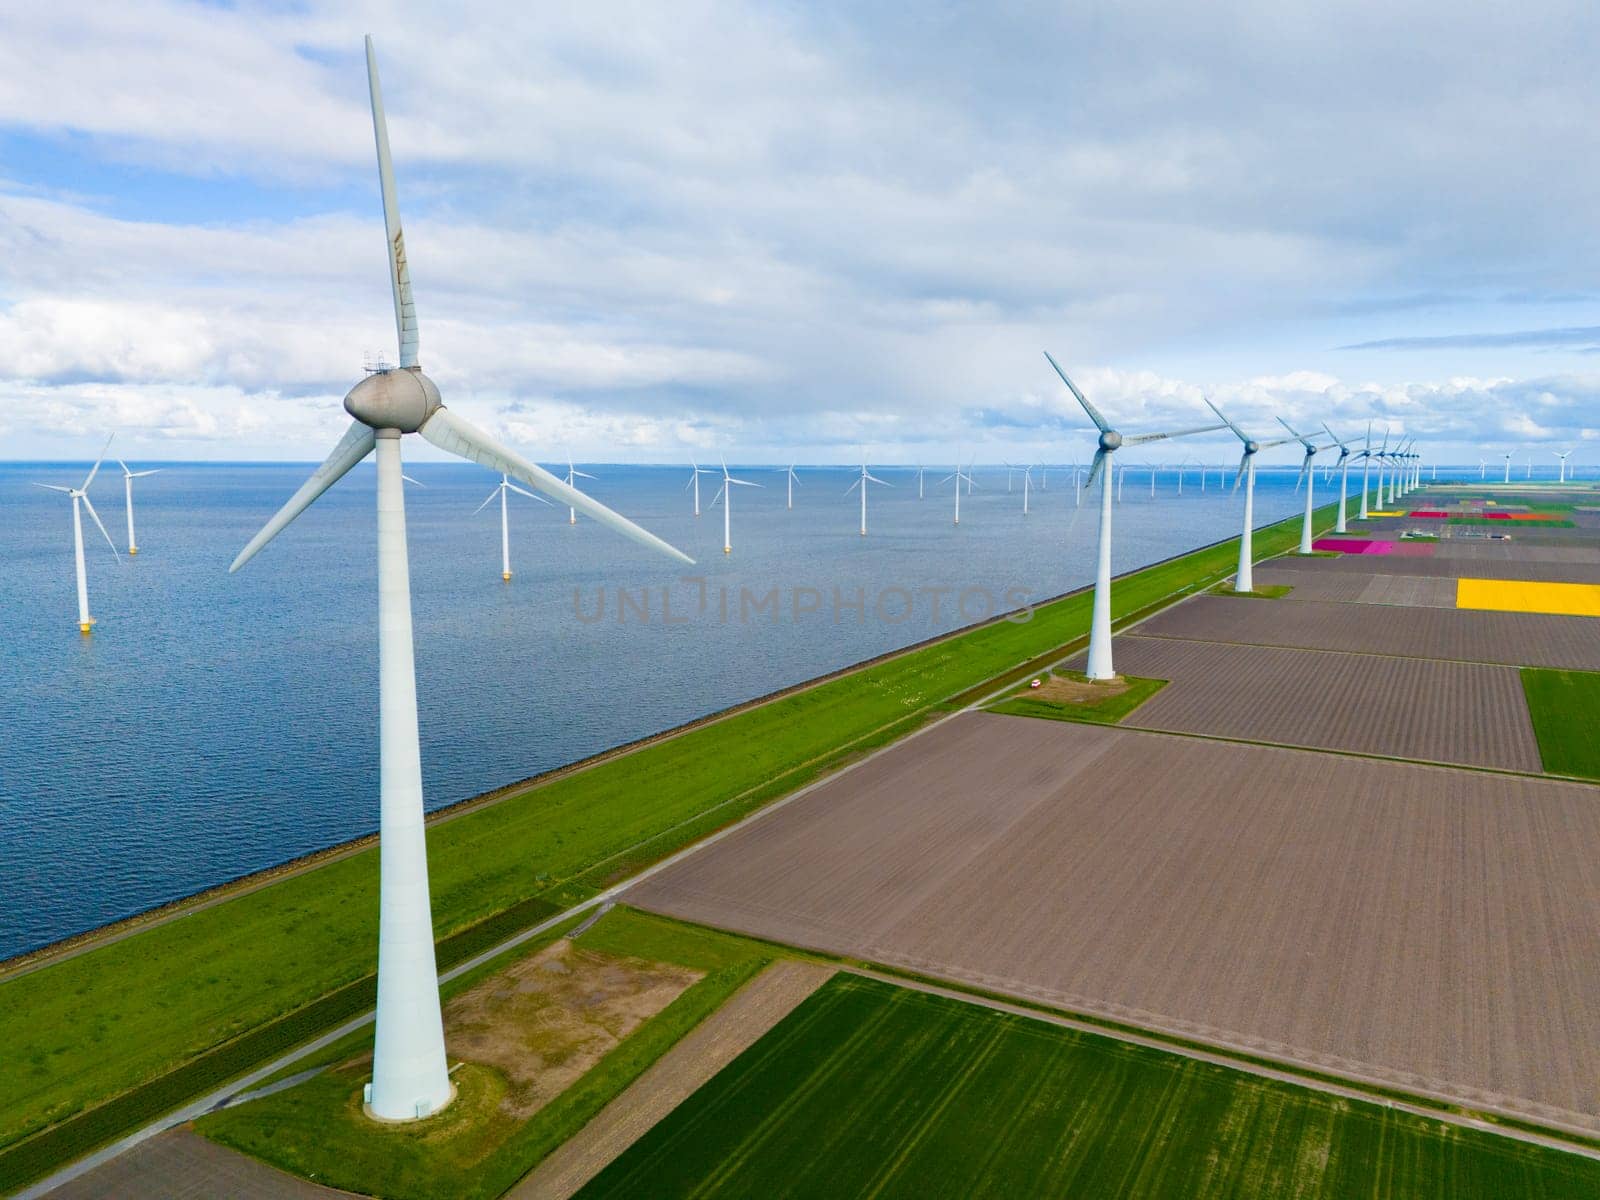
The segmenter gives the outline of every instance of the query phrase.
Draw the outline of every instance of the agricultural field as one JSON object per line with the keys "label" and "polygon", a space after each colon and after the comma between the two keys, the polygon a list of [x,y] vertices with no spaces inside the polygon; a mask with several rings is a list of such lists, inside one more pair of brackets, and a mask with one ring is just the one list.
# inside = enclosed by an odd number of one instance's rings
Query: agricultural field
{"label": "agricultural field", "polygon": [[1596,727],[1600,706],[1600,674],[1591,672],[1548,670],[1525,668],[1521,675],[1545,770],[1555,773],[1600,780],[1600,740]]}
{"label": "agricultural field", "polygon": [[1378,621],[1371,608],[1357,604],[1291,599],[1270,605],[1206,594],[1158,614],[1140,626],[1139,634],[1242,644],[1291,646],[1297,648],[1600,671],[1600,643],[1593,618],[1570,616],[1399,606],[1386,606]]}
{"label": "agricultural field", "polygon": [[1534,1196],[1552,1200],[1600,1195],[1600,1162],[1426,1119],[1375,1104],[1348,1100],[1159,1051],[857,977],[839,975],[623,1154],[578,1194],[586,1200],[614,1197],[936,1196],[1009,1198],[1021,1196],[1317,1198],[1447,1196],[1457,1200]]}
{"label": "agricultural field", "polygon": [[1582,1032],[1600,1027],[1600,872],[1600,808],[1589,783],[1322,753],[1082,723],[1028,720],[985,712],[958,715],[932,737],[912,738],[629,889],[629,902],[645,909],[1217,1046],[1593,1136],[1600,1133],[1600,1042]]}
{"label": "agricultural field", "polygon": [[1276,744],[1540,773],[1542,764],[1517,667],[1263,646],[1230,645],[1176,638],[1141,637],[1132,632],[1117,640],[1118,668],[1171,682],[1122,723],[1128,726]]}
{"label": "agricultural field", "polygon": [[[375,960],[377,852],[370,847],[37,969],[0,980],[0,1171],[0,1190],[6,1190],[259,1064],[371,1005]],[[442,968],[477,952],[835,768],[851,757],[895,740],[995,677],[1025,669],[1088,632],[1090,595],[1081,592],[1037,609],[1029,623],[1001,621],[922,647],[535,785],[502,800],[431,824],[428,835],[433,911]],[[1234,567],[1237,540],[1200,550],[1118,579],[1113,612],[1119,620],[1217,581]],[[1256,532],[1259,554],[1281,553],[1298,538],[1298,517]]]}

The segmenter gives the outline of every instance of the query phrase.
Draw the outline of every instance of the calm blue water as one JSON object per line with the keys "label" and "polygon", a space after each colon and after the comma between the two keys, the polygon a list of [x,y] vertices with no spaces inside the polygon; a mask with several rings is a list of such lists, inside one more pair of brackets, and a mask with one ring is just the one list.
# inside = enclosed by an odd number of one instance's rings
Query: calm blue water
{"label": "calm blue water", "polygon": [[[116,561],[91,525],[86,528],[93,637],[77,634],[68,500],[29,483],[77,483],[85,467],[0,463],[0,957],[6,957],[376,828],[377,709],[374,470],[358,468],[236,576],[225,571],[234,554],[307,474],[301,465],[176,465],[136,484],[140,555]],[[983,470],[955,528],[947,485],[919,502],[911,472],[878,468],[897,487],[872,490],[869,538],[862,539],[845,469],[803,470],[794,512],[785,511],[781,472],[753,467],[736,472],[767,487],[736,492],[733,556],[721,554],[721,510],[692,518],[684,468],[594,467],[590,491],[698,559],[684,569],[556,509],[512,496],[513,583],[500,581],[498,506],[470,515],[496,481],[473,465],[410,465],[427,487],[406,489],[427,804],[439,807],[964,623],[956,604],[965,588],[968,621],[1011,588],[1042,598],[1092,578],[1094,507],[1074,508],[1070,476],[1062,471],[1025,521],[1000,469]],[[1215,471],[1203,498],[1191,469],[1181,499],[1169,472],[1150,498],[1147,474],[1130,471],[1116,519],[1114,569],[1123,571],[1235,532],[1243,498],[1220,491]],[[1298,510],[1292,475],[1262,471],[1255,511],[1262,523]],[[105,470],[92,494],[119,547],[124,539],[121,477]],[[867,613],[833,606],[836,586],[846,604],[863,594]],[[928,588],[946,588],[935,621]],[[776,609],[753,604],[778,588]],[[632,598],[619,622],[619,588]],[[663,587],[674,621],[662,621]]]}

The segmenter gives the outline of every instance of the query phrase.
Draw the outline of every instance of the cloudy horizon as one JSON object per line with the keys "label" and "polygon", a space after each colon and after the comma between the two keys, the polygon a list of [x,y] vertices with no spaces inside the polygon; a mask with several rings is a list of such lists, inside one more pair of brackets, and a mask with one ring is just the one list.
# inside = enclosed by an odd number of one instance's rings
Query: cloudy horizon
{"label": "cloudy horizon", "polygon": [[[319,460],[347,422],[339,402],[370,356],[395,352],[360,38],[375,34],[420,322],[422,362],[452,405],[541,460],[851,462],[864,448],[879,461],[1073,459],[1092,447],[1087,423],[1040,353],[1048,348],[1114,422],[1131,432],[1200,424],[1206,395],[1265,437],[1284,419],[1360,437],[1368,420],[1422,440],[1441,463],[1576,448],[1573,463],[1600,463],[1600,338],[1591,121],[1599,88],[1583,54],[1600,32],[1593,6],[1542,1],[1513,12],[1464,10],[1433,1],[1343,2],[1308,12],[1243,0],[1189,12],[1162,5],[589,5],[576,12],[475,4],[466,17],[420,5],[189,5],[158,1],[131,9],[61,2],[0,17],[0,459],[84,458],[112,428],[125,458]],[[1226,437],[1155,451],[1150,457],[1226,459]]]}

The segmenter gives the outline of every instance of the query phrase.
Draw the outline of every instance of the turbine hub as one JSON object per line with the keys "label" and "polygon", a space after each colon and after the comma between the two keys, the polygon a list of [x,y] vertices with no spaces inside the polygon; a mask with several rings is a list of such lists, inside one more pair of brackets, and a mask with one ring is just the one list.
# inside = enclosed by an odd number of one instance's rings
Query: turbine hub
{"label": "turbine hub", "polygon": [[344,400],[344,407],[353,418],[374,429],[395,429],[403,433],[415,433],[441,405],[439,389],[419,368],[395,368],[376,372],[369,375],[349,391]]}
{"label": "turbine hub", "polygon": [[1245,450],[1247,454],[1253,454],[1259,451],[1260,447],[1258,442],[1251,440],[1245,443]]}
{"label": "turbine hub", "polygon": [[1105,430],[1100,433],[1099,440],[1099,448],[1106,452],[1112,452],[1120,448],[1123,442],[1122,434],[1115,430]]}

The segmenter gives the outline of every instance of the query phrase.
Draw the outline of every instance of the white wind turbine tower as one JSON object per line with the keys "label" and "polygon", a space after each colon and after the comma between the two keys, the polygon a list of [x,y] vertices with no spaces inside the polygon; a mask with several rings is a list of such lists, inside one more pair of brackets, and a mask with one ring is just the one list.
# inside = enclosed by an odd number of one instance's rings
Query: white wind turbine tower
{"label": "white wind turbine tower", "polygon": [[[1385,468],[1389,428],[1385,427],[1380,447],[1377,451],[1365,451],[1369,461],[1377,463],[1377,493],[1375,499],[1375,507],[1379,509],[1383,508],[1383,481]],[[1364,472],[1363,485],[1362,520],[1367,519],[1369,513],[1366,489],[1367,478]]]}
{"label": "white wind turbine tower", "polygon": [[1244,447],[1234,485],[1234,491],[1238,489],[1241,480],[1245,481],[1246,491],[1239,557],[1234,590],[1240,593],[1253,591],[1253,490],[1255,474],[1254,456],[1261,450],[1299,440],[1288,438],[1265,442],[1259,442],[1251,438],[1230,421],[1208,398],[1205,402],[1240,440]]}
{"label": "white wind turbine tower", "polygon": [[1509,472],[1513,454],[1512,452],[1507,452],[1502,455],[1505,462],[1504,483],[1509,483]]}
{"label": "white wind turbine tower", "polygon": [[1303,459],[1296,490],[1304,483],[1306,495],[1301,537],[1298,553],[1308,555],[1312,553],[1312,524],[1314,481],[1313,460],[1319,452],[1327,447],[1317,445],[1308,437],[1295,430],[1279,416],[1278,420],[1304,447]]}
{"label": "white wind turbine tower", "polygon": [[473,514],[480,512],[498,497],[500,502],[502,561],[502,581],[510,582],[512,575],[509,560],[509,533],[507,505],[507,493],[512,492],[544,504],[549,505],[549,501],[538,495],[510,483],[508,477],[503,473],[500,482]]}
{"label": "white wind turbine tower", "polygon": [[1486,476],[1486,472],[1487,460],[1481,457],[1480,458],[1480,480],[1483,480]]}
{"label": "white wind turbine tower", "polygon": [[731,477],[724,457],[722,463],[723,482],[712,502],[713,507],[721,500],[724,512],[724,554],[731,554],[731,486],[739,486],[760,487],[761,485]]}
{"label": "white wind turbine tower", "polygon": [[1558,458],[1560,465],[1560,474],[1558,482],[1564,484],[1566,480],[1566,463],[1567,459],[1573,451],[1570,448],[1567,452],[1551,452]]}
{"label": "white wind turbine tower", "polygon": [[792,511],[793,505],[793,490],[795,485],[799,482],[796,473],[794,464],[791,464],[786,473],[787,497],[787,509]]}
{"label": "white wind turbine tower", "polygon": [[1091,487],[1097,475],[1101,478],[1100,514],[1097,549],[1097,567],[1086,675],[1093,680],[1108,680],[1116,677],[1113,666],[1111,638],[1111,570],[1112,505],[1111,478],[1112,457],[1119,448],[1221,429],[1222,425],[1211,425],[1183,430],[1125,437],[1111,426],[1083,395],[1052,356],[1045,351],[1046,358],[1099,431],[1098,445],[1087,477]]}
{"label": "white wind turbine tower", "polygon": [[[95,620],[89,613],[80,505],[88,510],[115,557],[118,553],[108,533],[89,500],[87,492],[104,459],[105,448],[79,488],[75,488],[35,483],[37,487],[69,495],[72,500],[74,546],[79,629],[81,634],[91,634]],[[106,448],[109,448],[111,437],[107,438]]]}
{"label": "white wind turbine tower", "polygon": [[132,479],[148,476],[161,472],[159,468],[135,472],[130,470],[125,462],[118,458],[117,462],[123,473],[125,488],[125,504],[128,539],[128,554],[132,556],[137,554],[134,518]]}
{"label": "white wind turbine tower", "polygon": [[686,563],[687,556],[499,443],[441,404],[438,388],[418,366],[418,327],[402,234],[373,45],[366,39],[367,66],[399,349],[399,368],[378,368],[351,389],[343,404],[354,420],[326,460],[242,550],[229,569],[235,572],[331,486],[375,450],[377,457],[378,631],[380,699],[380,877],[376,1023],[368,1106],[376,1117],[393,1120],[413,1120],[435,1112],[451,1099],[442,1027],[429,897],[401,454],[402,437],[416,432],[440,449],[515,478],[643,544]]}
{"label": "white wind turbine tower", "polygon": [[919,463],[916,473],[918,488],[918,497],[919,501],[924,499],[924,480],[925,470],[923,465]]}
{"label": "white wind turbine tower", "polygon": [[[565,482],[569,488],[576,490],[575,478],[595,479],[593,475],[576,470],[569,453],[569,468]],[[576,525],[576,507],[569,507],[569,524]]]}
{"label": "white wind turbine tower", "polygon": [[692,458],[692,473],[690,481],[685,485],[685,491],[693,489],[693,504],[695,517],[701,516],[699,478],[701,474],[715,474],[713,470],[700,468]]}
{"label": "white wind turbine tower", "polygon": [[860,536],[866,537],[867,533],[867,494],[869,485],[874,483],[884,486],[893,486],[869,473],[868,467],[865,462],[861,465],[859,478],[846,490],[846,495],[860,487]]}
{"label": "white wind turbine tower", "polygon": [[1368,505],[1370,468],[1374,458],[1374,452],[1371,446],[1372,421],[1369,419],[1365,440],[1364,448],[1357,456],[1363,460],[1362,486],[1359,519],[1364,521],[1368,519],[1369,511]]}
{"label": "white wind turbine tower", "polygon": [[1348,474],[1353,443],[1344,442],[1333,432],[1325,421],[1321,426],[1340,451],[1337,462],[1331,470],[1337,468],[1340,474],[1340,493],[1335,532],[1339,534],[1347,533],[1346,510],[1347,506]]}
{"label": "white wind turbine tower", "polygon": [[1032,465],[1023,468],[1024,487],[1023,498],[1023,516],[1029,515],[1031,476]]}

